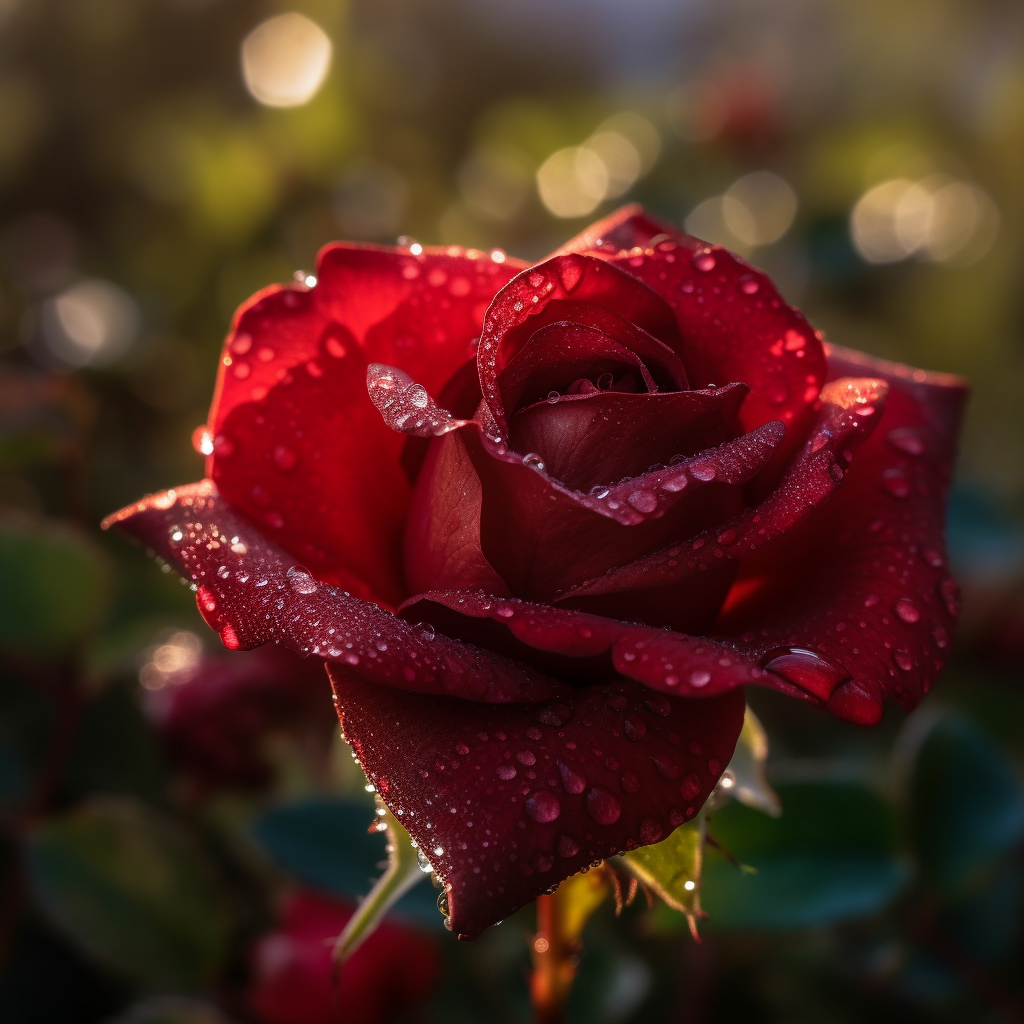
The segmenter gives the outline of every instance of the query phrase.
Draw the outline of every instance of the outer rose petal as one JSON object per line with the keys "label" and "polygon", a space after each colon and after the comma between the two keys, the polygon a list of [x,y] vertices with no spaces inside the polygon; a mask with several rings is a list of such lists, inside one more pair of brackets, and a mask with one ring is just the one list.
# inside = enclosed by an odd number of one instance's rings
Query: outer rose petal
{"label": "outer rose petal", "polygon": [[886,409],[878,428],[858,453],[843,484],[826,507],[815,511],[799,529],[743,564],[732,607],[715,632],[737,638],[753,652],[788,646],[807,648],[846,668],[851,678],[834,692],[827,709],[843,718],[868,725],[878,721],[887,698],[910,710],[927,692],[943,664],[957,613],[958,592],[945,567],[944,507],[966,388],[962,379],[912,369],[829,346],[830,376],[869,372],[890,383]]}
{"label": "outer rose petal", "polygon": [[305,654],[341,660],[372,681],[401,689],[457,694],[465,699],[490,701],[541,700],[557,696],[565,687],[491,653],[425,631],[376,606],[354,598],[332,586],[317,583],[308,572],[222,500],[211,482],[206,481],[149,497],[105,520],[142,542],[196,584],[198,609],[230,649],[247,649],[271,641]]}
{"label": "outer rose petal", "polygon": [[656,240],[660,241],[669,238],[679,241],[696,241],[673,225],[649,214],[639,204],[633,203],[622,207],[605,218],[593,224],[555,251],[552,256],[574,253],[587,254],[614,253],[635,248],[649,248]]}
{"label": "outer rose petal", "polygon": [[[668,695],[702,698],[719,695],[753,682],[774,685],[775,680],[764,672],[753,658],[728,643],[567,609],[513,599],[496,599],[477,593],[452,591],[426,593],[406,602],[400,612],[409,619],[425,619],[450,636],[459,637],[527,663],[553,675],[582,682],[622,675]],[[811,694],[816,699],[827,699],[828,695]]]}
{"label": "outer rose petal", "polygon": [[402,598],[400,539],[410,492],[399,463],[403,439],[385,427],[365,392],[366,368],[371,361],[397,367],[435,393],[472,353],[485,310],[495,293],[524,265],[512,259],[499,264],[475,251],[436,250],[417,257],[402,251],[369,246],[335,245],[323,249],[318,262],[316,287],[267,288],[239,310],[227,341],[209,422],[214,448],[206,469],[226,498],[308,566],[319,579],[339,584],[361,595],[396,605]]}
{"label": "outer rose petal", "polygon": [[552,705],[488,705],[451,698],[404,694],[368,683],[339,665],[329,666],[343,728],[372,783],[425,853],[446,887],[452,931],[469,939],[594,860],[659,840],[698,812],[731,756],[743,721],[744,701],[739,692],[703,702],[667,698],[627,680],[575,690]]}

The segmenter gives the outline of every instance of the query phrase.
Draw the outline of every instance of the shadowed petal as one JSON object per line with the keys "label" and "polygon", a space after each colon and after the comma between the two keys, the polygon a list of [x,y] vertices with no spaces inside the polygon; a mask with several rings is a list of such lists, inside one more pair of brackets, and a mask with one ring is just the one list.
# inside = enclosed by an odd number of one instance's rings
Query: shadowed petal
{"label": "shadowed petal", "polygon": [[740,693],[701,702],[668,698],[627,681],[587,687],[551,703],[488,705],[453,698],[408,694],[367,683],[340,665],[329,666],[343,728],[371,782],[420,847],[444,883],[453,932],[468,939],[594,861],[659,840],[698,812],[731,756],[742,725],[745,704]]}
{"label": "shadowed petal", "polygon": [[342,662],[372,681],[405,690],[451,693],[477,701],[542,700],[561,692],[560,684],[501,657],[433,633],[331,586],[321,583],[226,503],[209,480],[149,497],[105,520],[105,527],[115,526],[141,542],[196,584],[199,610],[229,649],[247,649],[272,641],[302,653]]}

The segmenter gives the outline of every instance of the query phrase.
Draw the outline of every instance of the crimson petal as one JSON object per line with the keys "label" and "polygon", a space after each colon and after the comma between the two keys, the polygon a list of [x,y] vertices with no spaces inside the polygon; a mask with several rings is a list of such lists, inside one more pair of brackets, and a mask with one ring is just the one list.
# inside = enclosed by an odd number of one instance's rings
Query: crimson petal
{"label": "crimson petal", "polygon": [[845,668],[848,679],[834,691],[827,709],[842,718],[867,725],[878,721],[887,699],[911,710],[931,686],[945,660],[957,612],[957,589],[945,567],[944,507],[960,419],[967,392],[963,379],[900,366],[829,346],[830,376],[870,373],[888,382],[890,392],[879,427],[861,448],[834,500],[776,545],[770,545],[743,566],[735,606],[716,630],[740,639],[750,651],[765,655],[796,645]]}
{"label": "crimson petal", "polygon": [[[775,491],[759,505],[748,508],[736,518],[697,535],[684,545],[678,544],[652,553],[579,585],[563,596],[567,599],[677,584],[728,560],[746,559],[755,551],[787,534],[806,518],[814,507],[822,505],[844,479],[845,467],[857,448],[867,439],[882,415],[888,385],[879,380],[853,378],[831,383],[823,390],[818,419],[802,450]],[[793,574],[779,569],[788,580]]]}
{"label": "crimson petal", "polygon": [[774,683],[758,665],[757,660],[736,649],[737,645],[544,604],[458,591],[434,592],[410,599],[401,608],[402,616],[431,622],[448,635],[463,638],[564,678],[584,680],[622,675],[663,693],[685,697],[712,697],[751,683]]}
{"label": "crimson petal", "polygon": [[623,250],[648,248],[666,238],[695,241],[672,224],[652,216],[639,204],[633,203],[622,207],[605,218],[593,224],[555,251],[552,256],[574,253],[589,254],[610,252],[616,254]]}
{"label": "crimson petal", "polygon": [[462,938],[471,938],[590,863],[659,840],[699,811],[731,757],[742,723],[745,702],[740,692],[701,702],[667,698],[626,680],[573,691],[555,703],[487,705],[452,698],[406,694],[371,684],[337,664],[329,666],[343,729],[371,782],[420,847],[445,885],[451,929]]}
{"label": "crimson petal", "polygon": [[320,253],[315,287],[270,288],[260,293],[239,310],[226,343],[208,427],[213,447],[206,470],[226,498],[323,579],[384,603],[397,604],[404,595],[398,552],[410,492],[399,462],[403,441],[383,424],[365,392],[367,363],[382,363],[399,368],[434,394],[472,353],[486,307],[497,290],[525,265],[511,259],[498,264],[481,253],[441,250],[419,254],[371,246],[332,245]]}
{"label": "crimson petal", "polygon": [[299,652],[342,661],[372,681],[405,690],[455,694],[468,699],[485,701],[542,700],[558,695],[564,687],[506,659],[415,626],[376,606],[352,597],[333,586],[318,583],[304,567],[296,565],[292,557],[263,535],[221,498],[210,480],[151,496],[107,518],[104,527],[115,526],[141,542],[196,584],[198,609],[230,649],[247,649],[272,641]]}

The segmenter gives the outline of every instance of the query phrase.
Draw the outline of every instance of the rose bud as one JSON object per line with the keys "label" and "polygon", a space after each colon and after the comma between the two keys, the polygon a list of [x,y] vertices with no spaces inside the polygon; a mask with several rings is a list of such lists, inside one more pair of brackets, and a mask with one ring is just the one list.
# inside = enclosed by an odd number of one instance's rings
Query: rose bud
{"label": "rose bud", "polygon": [[328,701],[329,685],[320,663],[303,659],[282,648],[268,647],[232,657],[203,657],[184,679],[173,678],[146,694],[145,709],[160,736],[169,764],[188,778],[200,793],[221,789],[264,789],[272,780],[272,768],[265,745],[270,736],[284,734],[311,739],[326,755],[336,723]]}
{"label": "rose bud", "polygon": [[439,969],[436,944],[424,935],[389,920],[382,923],[347,960],[335,979],[332,975],[332,946],[354,909],[314,893],[300,892],[291,897],[284,908],[279,927],[256,943],[251,960],[253,977],[247,1000],[252,1014],[263,1024],[334,1024],[342,1020],[356,1024],[375,1024],[391,1020],[396,1013],[425,999],[434,987]]}
{"label": "rose bud", "polygon": [[200,611],[231,649],[273,642],[327,661],[343,727],[371,782],[422,849],[445,885],[453,931],[470,937],[595,860],[656,841],[699,812],[733,752],[744,715],[744,685],[768,686],[854,723],[875,724],[888,700],[910,710],[931,686],[947,654],[958,594],[944,564],[943,509],[965,390],[963,382],[828,346],[761,271],[629,206],[535,265],[470,250],[333,244],[320,253],[316,284],[267,289],[240,309],[228,337],[207,430],[207,480],[145,499],[110,518],[197,584]]}

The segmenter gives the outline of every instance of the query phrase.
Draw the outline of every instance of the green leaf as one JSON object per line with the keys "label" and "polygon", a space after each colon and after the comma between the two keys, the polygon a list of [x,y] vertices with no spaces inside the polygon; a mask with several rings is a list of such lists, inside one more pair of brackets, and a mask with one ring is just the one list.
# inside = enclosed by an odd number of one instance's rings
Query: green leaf
{"label": "green leaf", "polygon": [[101,551],[83,536],[69,529],[49,524],[14,523],[9,521],[0,525],[0,617],[0,646],[37,658],[48,659],[64,655],[93,632],[104,614],[109,582],[106,562]]}
{"label": "green leaf", "polygon": [[374,930],[392,906],[408,891],[424,878],[424,874],[417,848],[404,828],[379,799],[377,810],[380,824],[387,837],[388,866],[366,897],[362,900],[335,943],[333,957],[335,965],[340,966]]}
{"label": "green leaf", "polygon": [[895,822],[887,806],[871,790],[857,784],[824,781],[779,786],[783,815],[775,820],[737,803],[724,807],[709,820],[708,830],[718,844],[740,863],[754,869],[745,873],[714,848],[707,851],[702,889],[703,901],[711,927],[749,929],[780,929],[816,926],[875,913],[896,897],[909,878],[909,867],[897,856]]}
{"label": "green leaf", "polygon": [[213,975],[224,955],[228,924],[219,894],[199,853],[175,825],[153,809],[130,799],[105,798],[93,801],[64,816],[43,823],[28,839],[28,860],[34,895],[41,908],[79,947],[110,968],[144,984],[188,990],[199,986]]}
{"label": "green leaf", "polygon": [[[768,751],[767,733],[749,706],[745,713],[743,727],[734,753],[721,782],[719,792],[727,793],[740,802],[774,817],[781,815],[781,805],[777,794],[768,782],[765,767]],[[732,784],[726,787],[726,780]]]}
{"label": "green leaf", "polygon": [[948,717],[937,722],[924,737],[914,762],[910,781],[911,831],[918,859],[927,874],[946,895],[957,895],[973,887],[997,865],[1024,838],[1024,794],[1014,772],[992,741],[967,719]]}
{"label": "green leaf", "polygon": [[668,838],[656,844],[645,846],[622,855],[621,859],[633,875],[650,888],[670,907],[685,914],[691,930],[695,937],[697,920],[701,917],[701,881],[705,832],[705,817],[703,809],[697,817],[675,829]]}
{"label": "green leaf", "polygon": [[[368,891],[387,855],[384,833],[367,832],[375,816],[371,802],[318,798],[273,808],[256,821],[252,830],[257,841],[276,863],[306,885],[318,890],[354,900],[360,900]],[[430,887],[416,887],[400,899],[395,909],[418,923],[439,929],[443,921],[436,908],[436,897]]]}

